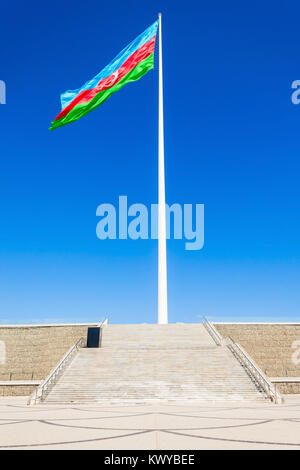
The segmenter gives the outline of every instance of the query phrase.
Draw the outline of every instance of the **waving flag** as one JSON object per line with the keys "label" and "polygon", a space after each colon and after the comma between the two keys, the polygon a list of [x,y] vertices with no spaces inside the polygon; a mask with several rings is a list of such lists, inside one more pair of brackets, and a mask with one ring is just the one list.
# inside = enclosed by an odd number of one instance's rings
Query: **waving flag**
{"label": "waving flag", "polygon": [[154,64],[154,49],[158,25],[158,20],[125,48],[97,75],[92,79],[85,83],[81,88],[64,92],[61,96],[61,100],[62,110],[52,123],[50,131],[75,121],[87,114],[102,104],[114,93],[120,89],[126,84],[138,80],[152,68]]}

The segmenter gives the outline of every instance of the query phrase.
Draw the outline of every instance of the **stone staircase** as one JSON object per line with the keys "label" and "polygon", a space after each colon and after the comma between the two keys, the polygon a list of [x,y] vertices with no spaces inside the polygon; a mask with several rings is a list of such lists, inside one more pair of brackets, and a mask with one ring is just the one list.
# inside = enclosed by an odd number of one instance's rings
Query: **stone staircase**
{"label": "stone staircase", "polygon": [[103,404],[116,403],[121,404],[171,402],[197,402],[212,401],[216,402],[233,401],[258,401],[266,400],[264,393],[258,390],[244,369],[234,357],[227,347],[217,346],[202,324],[190,324],[142,325],[108,325],[103,328],[102,347],[98,349],[81,349],[69,365],[60,379],[45,399],[45,403],[99,403]]}

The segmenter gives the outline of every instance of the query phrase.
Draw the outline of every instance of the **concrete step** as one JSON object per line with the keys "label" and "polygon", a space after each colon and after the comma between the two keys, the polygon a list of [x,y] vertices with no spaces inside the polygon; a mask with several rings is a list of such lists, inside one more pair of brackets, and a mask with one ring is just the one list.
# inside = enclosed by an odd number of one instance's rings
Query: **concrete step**
{"label": "concrete step", "polygon": [[218,347],[202,324],[176,325],[108,325],[103,331],[101,349],[81,349],[58,382],[53,388],[46,399],[46,403],[129,403],[205,401],[258,401],[265,400],[265,395],[258,390],[243,368],[226,347]]}

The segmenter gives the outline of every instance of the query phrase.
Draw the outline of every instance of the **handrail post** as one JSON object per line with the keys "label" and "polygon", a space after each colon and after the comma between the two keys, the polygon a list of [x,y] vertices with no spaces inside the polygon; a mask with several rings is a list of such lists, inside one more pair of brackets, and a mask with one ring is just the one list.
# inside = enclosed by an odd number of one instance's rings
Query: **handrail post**
{"label": "handrail post", "polygon": [[35,404],[39,401],[43,401],[44,394],[47,388],[52,382],[52,380],[62,369],[73,355],[74,351],[78,351],[79,347],[84,344],[84,339],[82,336],[69,350],[62,359],[56,367],[55,367],[44,381],[31,396],[29,399],[28,404]]}
{"label": "handrail post", "polygon": [[228,337],[228,348],[234,351],[239,358],[243,365],[249,372],[259,384],[263,390],[264,390],[268,397],[272,401],[276,404],[282,401],[281,397],[274,387],[267,378],[258,366],[254,362],[242,347],[237,343],[230,337]]}
{"label": "handrail post", "polygon": [[223,338],[222,337],[213,325],[209,322],[205,316],[203,316],[203,323],[208,332],[215,342],[217,346],[222,346],[224,342]]}
{"label": "handrail post", "polygon": [[[69,350],[55,368],[51,372],[41,385],[35,390],[31,396],[28,401],[28,405],[35,403],[36,404],[38,400],[42,401],[46,390],[49,384],[50,385],[55,377],[59,374],[66,365],[75,352],[77,352],[79,348],[84,346],[85,342],[84,338],[82,336]],[[108,316],[99,324],[100,328],[101,328],[108,323]]]}

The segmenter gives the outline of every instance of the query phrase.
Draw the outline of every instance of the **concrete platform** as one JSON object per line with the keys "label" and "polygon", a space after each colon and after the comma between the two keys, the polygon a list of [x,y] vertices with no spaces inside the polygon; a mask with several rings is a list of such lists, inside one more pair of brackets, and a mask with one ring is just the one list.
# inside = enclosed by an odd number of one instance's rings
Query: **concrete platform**
{"label": "concrete platform", "polygon": [[300,396],[287,397],[285,405],[259,404],[221,404],[181,405],[145,406],[60,406],[56,405],[26,406],[26,398],[0,398],[0,450],[17,449],[39,450],[72,449],[103,449],[107,450],[136,449],[166,450],[187,449],[195,450],[200,449],[283,449],[300,450]]}

